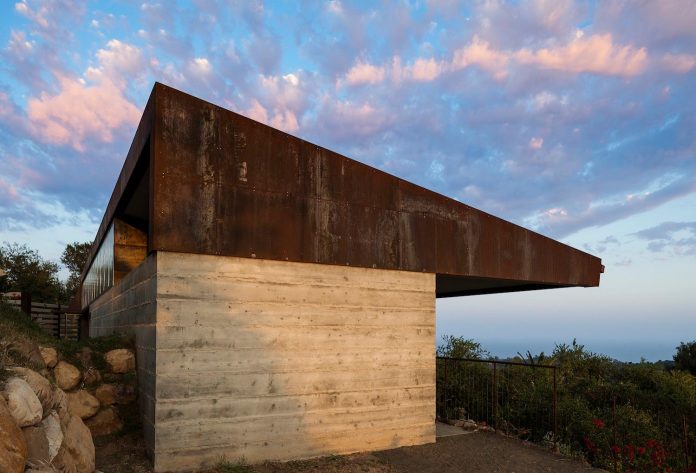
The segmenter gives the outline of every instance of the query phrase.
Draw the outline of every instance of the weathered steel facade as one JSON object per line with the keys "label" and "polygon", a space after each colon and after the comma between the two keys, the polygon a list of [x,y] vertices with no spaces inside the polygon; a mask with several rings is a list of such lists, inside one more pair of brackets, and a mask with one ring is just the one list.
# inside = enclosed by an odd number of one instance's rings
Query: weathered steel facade
{"label": "weathered steel facade", "polygon": [[602,267],[600,259],[436,193],[161,84],[155,85],[98,233],[90,261],[114,217],[142,230],[147,240],[147,252],[169,251],[436,273],[438,297],[572,286],[598,286]]}

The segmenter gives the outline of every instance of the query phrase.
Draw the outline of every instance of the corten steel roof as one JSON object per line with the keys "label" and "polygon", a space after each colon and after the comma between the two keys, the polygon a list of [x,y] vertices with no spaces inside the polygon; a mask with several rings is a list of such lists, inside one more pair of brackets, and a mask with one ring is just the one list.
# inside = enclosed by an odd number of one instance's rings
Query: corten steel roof
{"label": "corten steel roof", "polygon": [[148,252],[159,250],[437,273],[437,297],[574,286],[599,286],[601,259],[421,187],[162,84],[155,83],[99,229],[89,259],[90,263],[114,216],[142,224],[148,230]]}

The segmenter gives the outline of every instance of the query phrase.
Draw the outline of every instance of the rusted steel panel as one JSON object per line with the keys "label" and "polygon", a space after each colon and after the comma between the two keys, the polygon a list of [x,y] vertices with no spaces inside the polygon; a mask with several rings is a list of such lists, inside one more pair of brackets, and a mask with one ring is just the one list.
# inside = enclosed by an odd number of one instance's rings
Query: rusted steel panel
{"label": "rusted steel panel", "polygon": [[466,290],[467,280],[471,291],[500,291],[572,285],[598,286],[602,262],[595,257],[431,191],[158,83],[154,90],[135,139],[105,217],[107,224],[133,167],[134,154],[150,137],[150,218],[149,251],[174,251],[427,272],[453,276],[443,282],[449,294]]}
{"label": "rusted steel panel", "polygon": [[601,260],[530,231],[322,148],[164,86],[157,86],[157,114],[155,160],[158,170],[153,198],[155,232],[152,236],[152,250],[167,250],[420,271],[557,285],[598,285]]}

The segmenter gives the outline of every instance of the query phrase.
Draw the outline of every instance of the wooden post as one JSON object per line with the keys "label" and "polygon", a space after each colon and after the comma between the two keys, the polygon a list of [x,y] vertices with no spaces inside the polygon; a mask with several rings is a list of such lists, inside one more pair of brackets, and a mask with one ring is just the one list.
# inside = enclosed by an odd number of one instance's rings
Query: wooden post
{"label": "wooden post", "polygon": [[32,299],[31,294],[32,293],[25,292],[21,292],[21,298],[20,307],[21,311],[31,318]]}

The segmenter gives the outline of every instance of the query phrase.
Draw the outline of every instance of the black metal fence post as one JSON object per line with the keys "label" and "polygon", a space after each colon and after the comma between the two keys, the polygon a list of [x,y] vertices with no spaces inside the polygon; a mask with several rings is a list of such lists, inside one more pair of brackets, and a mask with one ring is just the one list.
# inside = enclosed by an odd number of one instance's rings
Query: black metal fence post
{"label": "black metal fence post", "polygon": [[553,368],[553,415],[553,435],[554,441],[555,443],[558,439],[557,412],[557,368],[555,365]]}
{"label": "black metal fence post", "polygon": [[497,377],[497,364],[494,360],[493,363],[493,420],[494,428],[497,432],[498,428],[498,400]]}
{"label": "black metal fence post", "polygon": [[[616,397],[615,394],[612,398],[612,429],[613,445],[617,445],[616,428]],[[614,472],[616,473],[618,470],[618,454],[615,452],[613,452],[613,458]]]}

